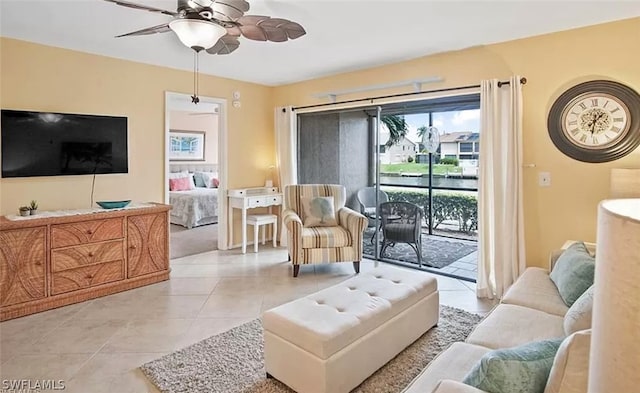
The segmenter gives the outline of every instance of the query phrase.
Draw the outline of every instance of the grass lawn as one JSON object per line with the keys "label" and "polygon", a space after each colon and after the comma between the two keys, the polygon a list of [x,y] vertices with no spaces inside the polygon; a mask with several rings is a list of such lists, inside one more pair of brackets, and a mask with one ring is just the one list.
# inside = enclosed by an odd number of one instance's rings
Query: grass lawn
{"label": "grass lawn", "polygon": [[[417,173],[428,174],[428,164],[408,163],[402,163],[398,164],[381,164],[381,173]],[[444,175],[448,173],[461,173],[461,168],[456,166],[450,165],[443,165],[437,164],[433,166],[433,173],[439,175]]]}

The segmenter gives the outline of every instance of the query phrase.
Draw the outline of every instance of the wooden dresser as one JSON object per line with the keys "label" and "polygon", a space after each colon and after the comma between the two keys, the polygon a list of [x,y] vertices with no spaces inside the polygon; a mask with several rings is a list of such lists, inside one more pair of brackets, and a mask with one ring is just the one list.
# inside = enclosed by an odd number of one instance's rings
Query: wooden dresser
{"label": "wooden dresser", "polygon": [[65,216],[12,221],[0,216],[0,321],[6,320],[162,281],[169,279],[169,205],[153,204],[143,207]]}

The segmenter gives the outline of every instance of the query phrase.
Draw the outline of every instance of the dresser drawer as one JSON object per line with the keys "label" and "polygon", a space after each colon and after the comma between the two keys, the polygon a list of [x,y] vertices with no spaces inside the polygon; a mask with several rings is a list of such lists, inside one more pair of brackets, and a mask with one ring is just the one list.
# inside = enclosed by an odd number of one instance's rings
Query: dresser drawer
{"label": "dresser drawer", "polygon": [[124,238],[123,218],[113,218],[111,219],[96,220],[65,224],[53,225],[51,229],[51,247],[56,248],[109,240]]}
{"label": "dresser drawer", "polygon": [[253,208],[258,207],[267,206],[266,199],[264,196],[256,196],[254,197],[250,197],[247,202],[249,208]]}
{"label": "dresser drawer", "polygon": [[54,295],[99,285],[124,279],[124,260],[119,260],[100,264],[82,267],[74,269],[56,272],[52,273],[51,290],[52,295]]}
{"label": "dresser drawer", "polygon": [[124,260],[124,249],[125,245],[124,240],[114,240],[100,243],[91,243],[52,250],[51,255],[51,271],[55,272],[72,269],[95,264],[120,260]]}
{"label": "dresser drawer", "polygon": [[282,195],[274,195],[270,196],[266,196],[265,198],[266,206],[277,205],[281,205],[282,203]]}

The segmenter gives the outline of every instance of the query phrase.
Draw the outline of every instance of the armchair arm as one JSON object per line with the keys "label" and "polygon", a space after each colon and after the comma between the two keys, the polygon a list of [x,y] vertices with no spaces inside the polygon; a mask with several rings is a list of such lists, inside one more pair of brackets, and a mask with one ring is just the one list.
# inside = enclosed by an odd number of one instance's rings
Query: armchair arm
{"label": "armchair arm", "polygon": [[358,262],[362,259],[363,243],[363,234],[368,225],[368,220],[365,216],[346,207],[342,207],[338,212],[338,221],[339,225],[345,228],[351,234],[352,246],[356,252],[356,257],[354,262]]}
{"label": "armchair arm", "polygon": [[295,211],[291,209],[285,209],[282,213],[283,226],[287,229],[287,245],[292,264],[301,264],[303,259],[302,238],[303,225],[301,219]]}
{"label": "armchair arm", "polygon": [[484,391],[457,381],[450,380],[444,379],[446,380],[441,380],[432,393],[485,393]]}

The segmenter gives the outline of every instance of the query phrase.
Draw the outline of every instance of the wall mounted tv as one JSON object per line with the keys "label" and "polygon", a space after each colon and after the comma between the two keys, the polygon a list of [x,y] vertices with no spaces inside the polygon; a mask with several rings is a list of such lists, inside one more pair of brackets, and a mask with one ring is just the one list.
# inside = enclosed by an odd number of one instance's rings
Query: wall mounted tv
{"label": "wall mounted tv", "polygon": [[2,178],[21,177],[95,174],[128,173],[127,132],[127,118],[123,117],[20,111],[2,109],[0,128],[2,155]]}

